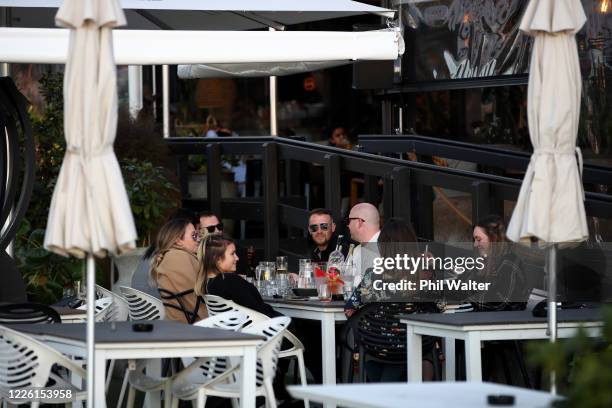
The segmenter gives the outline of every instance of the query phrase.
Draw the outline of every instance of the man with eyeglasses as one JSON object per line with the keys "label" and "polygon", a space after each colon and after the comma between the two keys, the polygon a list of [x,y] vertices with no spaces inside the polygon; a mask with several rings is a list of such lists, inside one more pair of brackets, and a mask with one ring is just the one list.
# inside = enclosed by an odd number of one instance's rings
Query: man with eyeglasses
{"label": "man with eyeglasses", "polygon": [[[336,240],[334,237],[334,233],[336,229],[336,224],[334,223],[331,211],[323,208],[312,209],[310,213],[308,225],[308,231],[315,245],[311,250],[311,260],[317,262],[327,262],[330,254],[336,248]],[[342,252],[346,255],[348,248],[343,247]]]}
{"label": "man with eyeglasses", "polygon": [[[199,226],[200,236],[203,237],[209,234],[224,234],[224,226],[215,213],[208,211],[199,213]],[[252,277],[254,276],[254,274],[249,266],[248,253],[246,249],[236,243],[236,253],[238,257],[236,272],[241,275]]]}
{"label": "man with eyeglasses", "polygon": [[346,221],[352,239],[360,243],[353,251],[353,264],[356,269],[354,271],[354,287],[357,287],[361,281],[364,271],[373,266],[373,260],[378,254],[377,241],[380,234],[380,215],[378,209],[373,205],[369,203],[359,203],[352,208]]}

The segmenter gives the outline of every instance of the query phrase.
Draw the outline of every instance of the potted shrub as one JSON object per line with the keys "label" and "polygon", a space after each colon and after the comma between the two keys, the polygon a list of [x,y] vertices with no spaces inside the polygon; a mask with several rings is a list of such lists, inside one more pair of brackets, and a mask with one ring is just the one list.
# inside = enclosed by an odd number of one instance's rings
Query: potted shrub
{"label": "potted shrub", "polygon": [[612,406],[612,341],[612,306],[607,305],[602,310],[604,324],[601,337],[596,338],[588,337],[584,329],[580,329],[573,338],[558,341],[554,343],[528,343],[528,354],[530,362],[544,367],[545,373],[556,372],[559,388],[559,394],[567,398],[554,403],[553,407],[572,407],[591,408],[608,407]]}

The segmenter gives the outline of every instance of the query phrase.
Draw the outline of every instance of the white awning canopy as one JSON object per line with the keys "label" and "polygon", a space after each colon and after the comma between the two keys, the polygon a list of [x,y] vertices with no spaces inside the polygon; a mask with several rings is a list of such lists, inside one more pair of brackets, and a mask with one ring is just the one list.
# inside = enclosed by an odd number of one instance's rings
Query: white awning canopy
{"label": "white awning canopy", "polygon": [[261,62],[256,63],[228,64],[213,64],[179,65],[177,71],[178,77],[183,79],[204,78],[232,78],[241,77],[246,78],[276,76],[283,76],[306,72],[310,72],[343,65],[350,63],[352,61],[341,61],[284,62],[271,63]]}
{"label": "white awning canopy", "polygon": [[[390,18],[394,16],[395,11],[348,0],[306,0],[302,1],[270,0],[122,0],[121,5],[125,12],[129,29],[203,30],[246,30],[265,27],[279,27],[314,21],[365,14],[372,14]],[[0,7],[11,7],[11,21],[6,25],[14,27],[49,28],[55,27],[54,16],[62,0],[0,0]]]}
{"label": "white awning canopy", "polygon": [[[258,31],[253,32],[233,31],[175,31],[153,30],[117,30],[113,32],[116,64],[121,65],[243,63],[265,62],[270,63],[322,61],[394,60],[403,54],[404,45],[400,33],[396,31],[342,32]],[[0,61],[10,63],[33,63],[64,64],[67,57],[69,31],[64,29],[0,28]]]}

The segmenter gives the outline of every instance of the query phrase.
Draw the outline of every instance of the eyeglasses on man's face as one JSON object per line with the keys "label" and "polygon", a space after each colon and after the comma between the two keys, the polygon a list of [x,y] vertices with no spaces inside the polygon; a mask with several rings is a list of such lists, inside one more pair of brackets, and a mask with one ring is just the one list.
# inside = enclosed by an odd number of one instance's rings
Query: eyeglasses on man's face
{"label": "eyeglasses on man's face", "polygon": [[215,225],[212,225],[204,227],[208,232],[209,233],[214,233],[216,229],[217,230],[220,232],[222,232],[224,228],[223,222],[222,224],[221,222]]}
{"label": "eyeglasses on man's face", "polygon": [[329,229],[330,225],[329,223],[321,223],[319,224],[313,224],[309,225],[309,229],[312,233],[316,233],[319,229],[319,227],[322,231],[326,231]]}
{"label": "eyeglasses on man's face", "polygon": [[347,217],[345,221],[345,222],[348,226],[353,220],[358,220],[362,222],[366,222],[365,221],[363,218],[355,217]]}

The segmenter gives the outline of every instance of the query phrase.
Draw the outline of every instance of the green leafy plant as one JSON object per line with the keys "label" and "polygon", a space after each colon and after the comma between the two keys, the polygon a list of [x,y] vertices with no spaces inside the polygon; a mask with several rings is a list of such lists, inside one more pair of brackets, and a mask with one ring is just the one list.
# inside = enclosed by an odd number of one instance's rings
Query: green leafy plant
{"label": "green leafy plant", "polygon": [[66,258],[49,252],[43,248],[45,230],[38,228],[32,229],[32,225],[25,219],[21,224],[16,236],[15,247],[15,259],[25,281],[30,298],[38,303],[54,303],[62,296],[64,287],[71,287],[74,281],[82,279],[83,273],[83,260],[72,258]]}
{"label": "green leafy plant", "polygon": [[137,230],[142,243],[146,245],[151,242],[151,237],[166,216],[167,211],[176,207],[178,191],[166,176],[166,170],[160,166],[154,166],[151,162],[134,159],[122,159],[121,164],[126,188],[135,220]]}
{"label": "green leafy plant", "polygon": [[53,190],[65,152],[65,145],[63,123],[63,76],[59,73],[48,73],[43,75],[39,82],[41,93],[45,97],[46,104],[41,116],[37,116],[33,111],[29,111],[36,148],[36,171],[33,189],[32,199],[28,207],[26,217],[29,221],[32,229],[45,229]]}
{"label": "green leafy plant", "polygon": [[554,343],[528,343],[528,356],[531,363],[543,366],[545,372],[549,373],[555,371],[558,379],[568,379],[559,383],[559,393],[567,398],[554,403],[554,407],[574,407],[589,408],[612,407],[612,307],[609,306],[603,309],[604,326],[602,336],[598,338],[589,337],[584,329],[580,329],[574,337],[565,341],[558,341]]}

